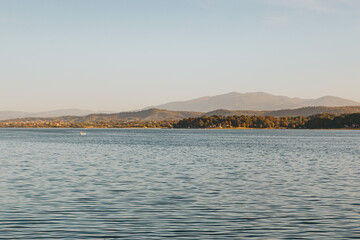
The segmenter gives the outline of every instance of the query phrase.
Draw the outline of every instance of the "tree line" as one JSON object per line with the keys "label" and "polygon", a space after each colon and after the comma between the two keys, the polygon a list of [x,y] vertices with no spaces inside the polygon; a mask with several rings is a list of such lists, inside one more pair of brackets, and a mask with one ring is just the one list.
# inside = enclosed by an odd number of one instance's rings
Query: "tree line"
{"label": "tree line", "polygon": [[0,122],[0,128],[173,128],[173,121],[98,121],[76,122],[51,121],[21,121],[15,122],[11,121],[5,122]]}
{"label": "tree line", "polygon": [[5,128],[87,128],[91,127],[96,128],[278,128],[301,129],[328,129],[351,128],[360,128],[360,113],[353,114],[346,114],[342,115],[328,114],[319,114],[308,117],[284,117],[262,116],[245,116],[247,115],[221,116],[217,115],[188,118],[178,121],[173,120],[163,121],[90,121],[84,122],[68,121],[70,122],[62,121],[6,121],[0,122],[0,127]]}
{"label": "tree line", "polygon": [[262,116],[220,116],[216,115],[209,117],[205,116],[194,118],[188,118],[181,120],[174,125],[174,128],[280,128],[303,129],[314,129],[359,128],[360,126],[360,113],[353,114],[340,115],[330,114],[319,114],[308,117],[284,117]]}

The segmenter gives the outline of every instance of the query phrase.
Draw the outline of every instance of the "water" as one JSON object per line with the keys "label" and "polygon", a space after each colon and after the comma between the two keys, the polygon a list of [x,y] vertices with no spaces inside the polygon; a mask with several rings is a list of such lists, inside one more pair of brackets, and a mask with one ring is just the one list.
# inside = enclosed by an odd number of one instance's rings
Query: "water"
{"label": "water", "polygon": [[0,129],[0,239],[170,239],[360,239],[360,131],[257,130],[227,130],[89,129],[86,136],[81,136],[77,129]]}

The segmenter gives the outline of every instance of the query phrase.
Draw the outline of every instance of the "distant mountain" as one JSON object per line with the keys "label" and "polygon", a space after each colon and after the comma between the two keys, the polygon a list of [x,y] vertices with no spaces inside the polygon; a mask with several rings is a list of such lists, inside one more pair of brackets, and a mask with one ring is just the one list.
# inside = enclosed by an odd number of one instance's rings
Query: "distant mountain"
{"label": "distant mountain", "polygon": [[277,96],[262,92],[248,93],[231,92],[231,93],[220,95],[203,97],[191,100],[185,101],[172,102],[156,106],[154,108],[164,109],[178,111],[185,111],[208,112],[218,109],[239,110],[257,110],[262,111],[271,110],[292,109],[310,106],[351,106],[360,105],[360,103],[353,101],[336,97],[328,96],[315,99],[308,99],[292,98],[284,96]]}
{"label": "distant mountain", "polygon": [[124,112],[109,114],[93,114],[82,117],[79,118],[79,121],[90,121],[88,122],[97,121],[149,121],[172,120],[177,120],[189,117],[197,117],[203,114],[198,112],[176,111],[170,111],[158,109],[148,109],[146,110],[130,112]]}
{"label": "distant mountain", "polygon": [[69,116],[59,117],[37,118],[26,118],[7,120],[7,122],[38,122],[36,121],[56,122],[60,121],[65,122],[99,122],[122,121],[151,121],[174,120],[180,120],[185,118],[194,117],[219,115],[223,116],[240,115],[246,115],[250,116],[257,115],[266,115],[279,117],[282,116],[302,116],[306,117],[311,115],[323,113],[343,114],[360,113],[360,106],[349,106],[345,107],[307,107],[294,109],[271,111],[252,111],[246,110],[242,111],[238,110],[231,110],[221,109],[204,113],[204,112],[174,111],[155,109],[150,109],[132,112],[124,112],[109,114],[92,114],[84,116]]}
{"label": "distant mountain", "polygon": [[37,112],[33,113],[29,112],[11,111],[0,111],[0,120],[12,119],[17,118],[42,117],[50,117],[71,116],[84,116],[92,113],[94,112],[89,110],[73,109],[60,109],[62,110],[57,110],[42,112]]}
{"label": "distant mountain", "polygon": [[354,101],[341,98],[332,96],[326,96],[313,100],[306,101],[302,103],[303,105],[308,106],[328,106],[332,107],[341,106],[353,106],[360,105],[360,103]]}
{"label": "distant mountain", "polygon": [[204,115],[204,113],[195,112],[177,111],[172,111],[156,109],[148,109],[146,110],[130,112],[124,112],[107,114],[103,113],[97,114],[92,114],[84,116],[73,116],[51,117],[47,117],[43,118],[33,117],[12,119],[6,121],[13,122],[26,122],[45,121],[54,122],[58,121],[69,122],[95,122],[118,121],[150,121],[173,120],[178,120],[189,117],[198,117]]}
{"label": "distant mountain", "polygon": [[27,117],[27,114],[29,113],[17,111],[0,111],[0,120],[12,119],[17,118],[22,118]]}
{"label": "distant mountain", "polygon": [[[123,120],[139,120],[148,121],[170,119],[176,120],[188,117],[194,117],[202,114],[209,115],[258,115],[267,114],[277,116],[286,116],[309,115],[319,113],[322,111],[330,111],[330,109],[311,108],[299,109],[305,107],[315,107],[360,106],[360,103],[353,101],[337,97],[327,96],[316,99],[308,99],[292,98],[284,96],[277,96],[262,92],[250,93],[244,93],[232,92],[227,94],[203,97],[187,101],[172,102],[157,106],[147,108],[143,111],[99,114],[89,110],[73,109],[66,109],[43,112],[34,112],[36,113],[13,111],[0,111],[0,120],[32,118],[54,118],[66,116],[74,116],[62,119],[78,121],[93,121],[98,118],[100,122],[109,119],[116,121]],[[341,110],[337,109],[332,111],[337,112]]]}
{"label": "distant mountain", "polygon": [[239,116],[243,115],[248,116],[260,115],[264,115],[270,111],[260,111],[242,110],[231,110],[223,109],[219,109],[217,110],[211,111],[203,114],[203,115],[208,116],[218,115],[221,116],[231,116],[235,115]]}
{"label": "distant mountain", "polygon": [[212,111],[205,114],[206,116],[219,115],[223,116],[240,115],[247,115],[249,116],[256,115],[280,117],[294,117],[301,116],[306,117],[317,114],[329,113],[338,115],[345,114],[360,113],[360,106],[347,106],[343,107],[306,107],[294,109],[290,109],[271,111],[240,111],[222,110],[224,109]]}

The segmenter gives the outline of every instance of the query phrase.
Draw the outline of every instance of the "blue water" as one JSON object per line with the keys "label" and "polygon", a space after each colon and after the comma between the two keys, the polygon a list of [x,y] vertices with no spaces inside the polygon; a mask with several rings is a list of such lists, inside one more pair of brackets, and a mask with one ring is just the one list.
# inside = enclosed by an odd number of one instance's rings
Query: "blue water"
{"label": "blue water", "polygon": [[145,129],[87,129],[87,136],[80,136],[77,129],[0,129],[0,239],[171,239],[360,239],[360,131],[257,130],[197,130]]}

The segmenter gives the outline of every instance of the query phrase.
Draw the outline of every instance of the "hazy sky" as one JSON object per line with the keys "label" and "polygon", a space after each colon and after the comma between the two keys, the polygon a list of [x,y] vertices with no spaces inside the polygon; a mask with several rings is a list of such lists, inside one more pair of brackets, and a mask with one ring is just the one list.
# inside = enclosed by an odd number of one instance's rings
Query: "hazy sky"
{"label": "hazy sky", "polygon": [[53,109],[72,108],[119,111],[132,110],[176,100],[184,100],[207,95],[217,95],[232,91],[245,92],[255,92],[260,91],[293,97],[314,98],[326,95],[333,95],[360,101],[360,0],[97,0],[0,0],[0,110],[44,111]]}

